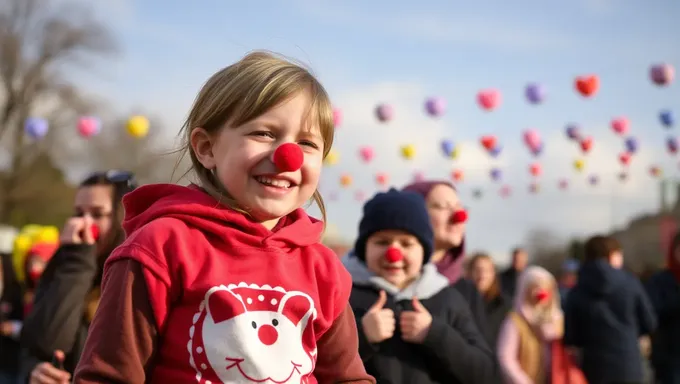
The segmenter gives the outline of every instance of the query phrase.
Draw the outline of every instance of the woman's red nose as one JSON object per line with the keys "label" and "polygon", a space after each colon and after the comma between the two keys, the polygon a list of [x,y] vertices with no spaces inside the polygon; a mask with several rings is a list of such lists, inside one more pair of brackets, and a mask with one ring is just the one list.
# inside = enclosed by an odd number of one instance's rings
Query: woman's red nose
{"label": "woman's red nose", "polygon": [[258,330],[258,337],[260,341],[264,344],[268,346],[273,344],[277,341],[278,337],[278,332],[274,326],[266,324],[261,326]]}
{"label": "woman's red nose", "polygon": [[389,247],[391,248],[388,248],[385,254],[385,258],[388,262],[392,263],[400,261],[403,259],[403,255],[401,251],[398,249],[393,247]]}
{"label": "woman's red nose", "polygon": [[550,296],[549,292],[548,292],[544,290],[541,290],[536,293],[536,297],[537,301],[541,302],[548,299]]}
{"label": "woman's red nose", "polygon": [[273,161],[278,171],[283,172],[293,172],[300,169],[304,160],[304,155],[299,145],[292,143],[284,143],[276,149],[273,155]]}
{"label": "woman's red nose", "polygon": [[468,213],[464,210],[458,210],[453,213],[450,218],[450,223],[453,224],[460,224],[466,222],[468,218]]}
{"label": "woman's red nose", "polygon": [[99,227],[95,224],[93,224],[90,229],[92,237],[96,241],[98,240],[100,235],[100,231]]}

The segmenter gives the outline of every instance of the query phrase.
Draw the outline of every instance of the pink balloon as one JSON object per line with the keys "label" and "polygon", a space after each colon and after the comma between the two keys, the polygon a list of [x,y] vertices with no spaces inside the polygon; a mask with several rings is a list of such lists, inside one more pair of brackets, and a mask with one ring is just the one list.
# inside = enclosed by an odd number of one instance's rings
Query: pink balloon
{"label": "pink balloon", "polygon": [[511,193],[511,189],[510,186],[506,185],[504,185],[500,190],[500,195],[503,197],[509,197]]}
{"label": "pink balloon", "polygon": [[530,148],[535,148],[539,147],[541,143],[541,139],[540,135],[537,131],[533,129],[529,129],[524,132],[523,137],[525,144]]}
{"label": "pink balloon", "polygon": [[495,89],[487,89],[479,92],[477,98],[478,102],[482,108],[489,111],[494,109],[500,105],[501,101],[501,95],[499,91]]}
{"label": "pink balloon", "polygon": [[426,112],[430,115],[434,117],[438,117],[444,114],[446,109],[446,103],[444,99],[437,97],[427,99],[425,105]]}
{"label": "pink balloon", "polygon": [[376,112],[376,116],[380,122],[387,122],[393,119],[394,115],[394,110],[392,106],[387,104],[380,104],[376,109],[375,114]]}
{"label": "pink balloon", "polygon": [[663,63],[652,66],[650,70],[650,76],[653,82],[657,85],[661,86],[665,86],[673,82],[675,74],[675,69],[669,64]]}
{"label": "pink balloon", "polygon": [[369,162],[373,159],[375,154],[374,151],[372,147],[365,146],[365,147],[360,148],[359,152],[360,156],[365,162]]}
{"label": "pink balloon", "polygon": [[365,200],[366,197],[364,192],[360,190],[355,192],[355,198],[356,200],[361,202]]}
{"label": "pink balloon", "polygon": [[343,118],[343,116],[342,111],[338,108],[334,108],[333,111],[333,123],[336,128],[340,126],[342,122]]}
{"label": "pink balloon", "polygon": [[85,138],[88,138],[97,134],[100,130],[100,123],[98,119],[94,117],[81,117],[78,121],[77,128],[80,135]]}
{"label": "pink balloon", "polygon": [[413,180],[415,182],[421,182],[425,180],[425,176],[423,172],[421,171],[416,171],[415,173],[414,171]]}
{"label": "pink balloon", "polygon": [[612,120],[611,125],[612,129],[616,134],[620,135],[624,135],[628,133],[630,124],[628,119],[625,117],[619,117]]}
{"label": "pink balloon", "polygon": [[564,190],[568,188],[568,181],[565,179],[561,179],[558,185],[561,190]]}

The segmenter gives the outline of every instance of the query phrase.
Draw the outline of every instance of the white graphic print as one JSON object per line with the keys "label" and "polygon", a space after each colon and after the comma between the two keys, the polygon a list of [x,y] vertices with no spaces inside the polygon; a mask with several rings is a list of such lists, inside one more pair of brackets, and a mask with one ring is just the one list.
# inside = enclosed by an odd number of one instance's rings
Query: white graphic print
{"label": "white graphic print", "polygon": [[190,355],[190,365],[197,371],[196,378],[199,383],[268,383],[272,384],[295,383],[305,384],[313,371],[316,360],[316,343],[314,333],[310,323],[317,317],[313,301],[309,295],[298,291],[287,291],[280,287],[262,286],[242,282],[237,285],[220,286],[209,289],[197,312],[194,316],[187,347]]}

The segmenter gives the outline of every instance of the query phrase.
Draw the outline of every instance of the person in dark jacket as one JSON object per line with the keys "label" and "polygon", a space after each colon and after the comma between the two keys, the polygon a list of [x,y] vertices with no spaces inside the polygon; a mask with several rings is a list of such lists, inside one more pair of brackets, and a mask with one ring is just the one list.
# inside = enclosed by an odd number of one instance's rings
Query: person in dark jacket
{"label": "person in dark jacket", "polygon": [[646,283],[647,292],[658,317],[659,325],[652,337],[652,354],[651,361],[654,368],[656,379],[659,384],[680,384],[680,231],[674,237],[667,256],[667,267],[650,278]]}
{"label": "person in dark jacket", "polygon": [[477,253],[470,258],[468,266],[469,273],[468,274],[483,297],[485,302],[486,317],[488,324],[490,335],[490,345],[493,349],[497,344],[498,337],[501,326],[508,313],[512,308],[512,300],[504,295],[501,290],[495,266],[493,261],[489,255],[482,253]]}
{"label": "person in dark jacket", "polygon": [[585,260],[579,271],[578,281],[566,300],[564,345],[577,348],[580,353],[582,369],[589,383],[642,383],[644,376],[643,359],[640,346],[640,337],[652,333],[657,325],[656,317],[652,306],[639,280],[622,269],[623,263],[623,256],[621,248],[617,241],[611,237],[595,236],[587,241],[584,248]]}
{"label": "person in dark jacket", "polygon": [[491,341],[489,328],[485,313],[485,306],[484,301],[475,284],[463,276],[465,257],[465,223],[467,219],[467,214],[453,184],[446,181],[423,181],[407,185],[403,190],[418,193],[426,200],[427,208],[434,234],[434,250],[430,260],[437,268],[439,272],[448,278],[450,282],[466,300],[475,319],[475,323],[487,341]]}
{"label": "person in dark jacket", "polygon": [[[74,215],[66,223],[60,235],[60,247],[47,265],[40,279],[34,299],[32,311],[25,319],[21,336],[22,353],[21,372],[31,383],[67,383],[76,368],[86,338],[89,325],[98,304],[100,292],[99,288],[103,273],[103,265],[110,252],[125,239],[121,224],[123,215],[122,196],[136,187],[133,174],[122,171],[110,171],[92,174],[82,182],[76,194]],[[58,368],[51,363],[56,359]]]}
{"label": "person in dark jacket", "polygon": [[501,287],[504,294],[508,297],[514,297],[515,295],[518,278],[526,267],[528,263],[528,254],[523,248],[517,247],[512,252],[511,265],[506,270],[501,273],[500,277]]}
{"label": "person in dark jacket", "polygon": [[12,262],[13,241],[17,232],[12,228],[2,228],[0,235],[0,384],[17,384],[18,380],[19,350],[20,352],[19,335],[22,326],[23,314],[23,289],[17,278]]}
{"label": "person in dark jacket", "polygon": [[436,383],[495,383],[497,372],[492,352],[475,325],[468,306],[458,291],[450,285],[448,279],[439,273],[434,265],[427,263],[433,248],[432,231],[423,198],[417,194],[392,189],[384,193],[379,193],[366,203],[352,257],[347,258],[345,264],[354,281],[349,303],[355,312],[359,334],[359,351],[367,371],[380,383],[417,383],[421,384]]}

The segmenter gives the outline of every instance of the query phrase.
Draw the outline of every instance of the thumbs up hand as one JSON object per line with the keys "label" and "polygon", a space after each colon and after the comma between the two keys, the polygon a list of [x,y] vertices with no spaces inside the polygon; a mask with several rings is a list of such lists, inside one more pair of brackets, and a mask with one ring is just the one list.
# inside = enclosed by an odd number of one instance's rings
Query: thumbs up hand
{"label": "thumbs up hand", "polygon": [[408,342],[420,344],[423,342],[429,331],[432,321],[432,317],[428,310],[422,305],[418,299],[414,297],[412,303],[414,311],[402,311],[399,322],[402,335],[402,339]]}
{"label": "thumbs up hand", "polygon": [[387,298],[385,291],[381,290],[377,301],[373,304],[362,318],[361,322],[364,333],[369,342],[375,344],[392,337],[394,333],[396,324],[394,313],[390,308],[384,308]]}

